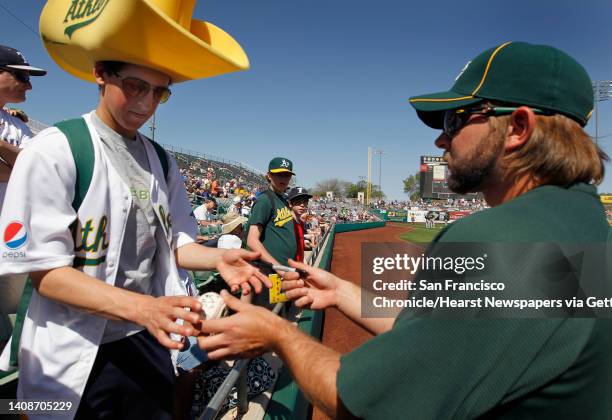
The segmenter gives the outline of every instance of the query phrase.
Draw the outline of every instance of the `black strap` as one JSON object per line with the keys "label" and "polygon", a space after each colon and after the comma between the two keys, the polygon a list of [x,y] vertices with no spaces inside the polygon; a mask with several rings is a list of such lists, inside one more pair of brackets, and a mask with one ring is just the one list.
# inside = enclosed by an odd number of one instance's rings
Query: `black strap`
{"label": "black strap", "polygon": [[156,142],[146,136],[142,136],[145,138],[152,144],[157,154],[160,161],[166,182],[168,181],[169,165],[168,158],[166,152],[163,147]]}

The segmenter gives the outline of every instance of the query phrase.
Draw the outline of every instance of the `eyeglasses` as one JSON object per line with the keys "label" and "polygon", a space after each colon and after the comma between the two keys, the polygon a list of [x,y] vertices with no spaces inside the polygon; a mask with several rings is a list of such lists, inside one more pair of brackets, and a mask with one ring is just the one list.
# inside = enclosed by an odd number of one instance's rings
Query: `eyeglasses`
{"label": "eyeglasses", "polygon": [[166,86],[153,86],[149,83],[141,79],[134,77],[123,77],[117,74],[117,76],[122,82],[122,89],[129,97],[140,98],[148,95],[151,90],[153,90],[153,97],[156,102],[165,103],[169,98],[171,94],[171,90]]}
{"label": "eyeglasses", "polygon": [[[470,109],[456,109],[446,111],[444,115],[443,130],[444,134],[448,137],[452,137],[466,125],[471,115],[495,116],[510,115],[519,108],[517,107],[504,107],[487,106],[483,107]],[[534,113],[538,115],[551,115],[551,112],[535,108],[531,108]]]}
{"label": "eyeglasses", "polygon": [[28,83],[30,80],[30,76],[28,72],[27,71],[19,70],[3,67],[1,67],[0,70],[12,74],[15,79],[22,83]]}

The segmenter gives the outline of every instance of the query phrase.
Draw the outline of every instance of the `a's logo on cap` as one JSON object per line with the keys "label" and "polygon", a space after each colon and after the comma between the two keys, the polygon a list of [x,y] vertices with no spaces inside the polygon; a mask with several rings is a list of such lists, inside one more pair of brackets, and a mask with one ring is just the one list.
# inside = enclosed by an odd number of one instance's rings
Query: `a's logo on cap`
{"label": "a's logo on cap", "polygon": [[16,221],[12,221],[14,222],[9,223],[4,232],[3,238],[6,245],[9,249],[15,250],[20,248],[24,246],[27,242],[28,238],[28,234],[26,229],[23,223]]}
{"label": "a's logo on cap", "polygon": [[284,159],[283,158],[281,165],[281,167],[289,167],[289,163]]}
{"label": "a's logo on cap", "polygon": [[471,63],[471,61],[468,61],[454,80],[456,82],[463,74],[467,69],[468,67]]}

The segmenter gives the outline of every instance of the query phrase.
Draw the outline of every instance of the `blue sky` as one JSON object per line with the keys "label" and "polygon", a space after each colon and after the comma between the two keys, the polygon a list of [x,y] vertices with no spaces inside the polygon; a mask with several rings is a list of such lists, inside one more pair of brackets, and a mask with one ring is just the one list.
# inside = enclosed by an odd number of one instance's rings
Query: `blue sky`
{"label": "blue sky", "polygon": [[[300,184],[308,187],[320,180],[335,177],[355,182],[367,174],[367,146],[384,150],[382,162],[382,188],[389,197],[403,199],[402,179],[418,171],[419,155],[440,153],[432,144],[437,132],[421,124],[408,102],[409,96],[448,89],[466,62],[487,48],[509,40],[553,45],[566,51],[584,65],[593,80],[612,80],[612,1],[463,1],[411,2],[407,0],[259,0],[198,0],[194,16],[212,22],[226,30],[239,41],[252,61],[250,71],[175,85],[171,99],[158,109],[156,141],[243,162],[259,169],[265,169],[270,158],[279,154],[291,158]],[[50,70],[47,77],[34,79],[34,89],[21,107],[34,118],[49,123],[75,116],[95,108],[97,92],[94,86],[67,75],[48,57],[38,37],[5,11],[5,7],[29,26],[37,31],[39,14],[45,2],[34,0],[0,0],[0,43],[20,48],[32,64]],[[600,102],[599,130],[601,146],[612,156],[612,101]],[[607,165],[608,175],[599,190],[612,192],[612,166]],[[373,161],[373,182],[378,183],[378,162]],[[593,117],[586,130],[594,136],[596,122]]]}

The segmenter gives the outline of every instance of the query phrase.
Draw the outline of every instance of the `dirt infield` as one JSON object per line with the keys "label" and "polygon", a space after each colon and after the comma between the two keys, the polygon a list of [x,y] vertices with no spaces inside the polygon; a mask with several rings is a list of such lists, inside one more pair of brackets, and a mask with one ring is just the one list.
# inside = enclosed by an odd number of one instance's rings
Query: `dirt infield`
{"label": "dirt infield", "polygon": [[[361,243],[366,242],[374,243],[387,242],[405,242],[399,239],[399,235],[412,229],[405,224],[387,223],[386,227],[337,234],[335,238],[331,268],[331,272],[340,277],[359,285],[361,284],[360,268],[361,252]],[[328,309],[325,313],[322,342],[327,346],[345,354],[372,337],[370,333],[348,319],[336,309]],[[312,419],[319,420],[328,418],[319,411],[314,409]]]}

